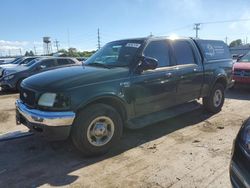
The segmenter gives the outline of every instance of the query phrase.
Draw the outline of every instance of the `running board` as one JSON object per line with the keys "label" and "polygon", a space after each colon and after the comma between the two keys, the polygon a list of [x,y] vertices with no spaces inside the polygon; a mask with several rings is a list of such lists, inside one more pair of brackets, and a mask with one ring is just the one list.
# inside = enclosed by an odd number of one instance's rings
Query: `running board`
{"label": "running board", "polygon": [[195,101],[194,101],[187,103],[183,104],[158,112],[153,113],[149,115],[142,116],[131,120],[126,123],[126,127],[130,128],[131,129],[138,129],[156,123],[172,118],[198,109],[202,107],[203,106],[199,103]]}

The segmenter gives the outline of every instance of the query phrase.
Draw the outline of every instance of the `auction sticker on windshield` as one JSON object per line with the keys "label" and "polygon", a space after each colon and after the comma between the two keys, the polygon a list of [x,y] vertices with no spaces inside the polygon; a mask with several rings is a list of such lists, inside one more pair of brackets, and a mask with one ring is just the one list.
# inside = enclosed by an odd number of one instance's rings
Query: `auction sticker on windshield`
{"label": "auction sticker on windshield", "polygon": [[126,46],[127,47],[139,48],[141,45],[142,44],[134,43],[127,43]]}

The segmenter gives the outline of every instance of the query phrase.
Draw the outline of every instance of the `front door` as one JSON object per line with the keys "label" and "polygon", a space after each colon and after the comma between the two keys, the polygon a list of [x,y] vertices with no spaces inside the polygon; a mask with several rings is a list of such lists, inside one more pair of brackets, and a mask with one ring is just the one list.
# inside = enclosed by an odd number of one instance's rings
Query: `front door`
{"label": "front door", "polygon": [[172,64],[170,52],[170,48],[168,42],[165,40],[157,40],[155,41],[151,41],[146,47],[143,53],[144,56],[154,58],[158,60],[158,66],[155,70],[151,70],[145,71],[142,74],[133,76],[131,81],[134,98],[134,104],[136,116],[144,115],[162,110],[175,104],[176,88],[176,67]]}

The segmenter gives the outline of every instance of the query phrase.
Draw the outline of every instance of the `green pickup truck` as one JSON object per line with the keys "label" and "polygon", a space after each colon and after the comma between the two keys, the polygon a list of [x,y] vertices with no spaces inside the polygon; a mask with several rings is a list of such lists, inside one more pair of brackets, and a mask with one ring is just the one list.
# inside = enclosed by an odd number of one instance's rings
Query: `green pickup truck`
{"label": "green pickup truck", "polygon": [[84,154],[89,156],[105,153],[119,140],[122,135],[124,126],[133,129],[149,125],[173,116],[178,115],[178,108],[183,108],[183,104],[202,98],[204,106],[208,111],[215,113],[219,112],[223,106],[225,89],[230,86],[232,79],[232,60],[227,45],[221,41],[186,38],[173,39],[165,37],[148,37],[115,41],[107,44],[86,61],[83,65],[57,69],[35,75],[24,80],[21,84],[20,99],[16,101],[16,116],[17,124],[23,124],[33,131],[45,135],[51,139],[66,139],[71,137],[75,146]]}

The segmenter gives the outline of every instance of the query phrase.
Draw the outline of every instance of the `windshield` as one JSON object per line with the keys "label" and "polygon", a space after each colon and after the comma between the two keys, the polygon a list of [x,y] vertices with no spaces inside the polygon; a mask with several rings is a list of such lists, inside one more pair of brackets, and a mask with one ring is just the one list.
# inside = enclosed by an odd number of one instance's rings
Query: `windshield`
{"label": "windshield", "polygon": [[20,64],[24,59],[25,58],[20,58],[12,62],[12,64]]}
{"label": "windshield", "polygon": [[86,65],[92,66],[113,67],[119,67],[128,66],[131,62],[135,56],[137,52],[142,45],[143,41],[141,40],[123,40],[125,41],[120,41],[112,42],[107,44],[102,48],[98,51],[85,62]]}
{"label": "windshield", "polygon": [[250,64],[250,53],[247,54],[240,59],[239,61],[242,62],[249,62]]}
{"label": "windshield", "polygon": [[28,67],[29,67],[40,61],[42,58],[37,58],[35,59],[34,59],[29,62],[25,64],[24,65]]}

